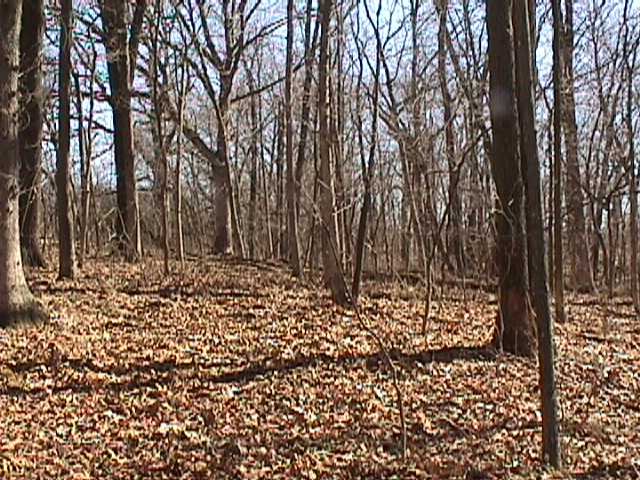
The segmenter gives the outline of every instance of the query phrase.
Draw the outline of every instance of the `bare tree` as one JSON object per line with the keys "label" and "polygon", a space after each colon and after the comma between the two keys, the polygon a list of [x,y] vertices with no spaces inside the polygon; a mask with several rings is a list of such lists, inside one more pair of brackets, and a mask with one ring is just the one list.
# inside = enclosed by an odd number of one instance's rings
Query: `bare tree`
{"label": "bare tree", "polygon": [[562,95],[563,88],[562,83],[561,27],[562,23],[560,4],[559,0],[552,0],[553,26],[553,88],[554,94],[553,111],[553,212],[554,222],[553,227],[554,263],[554,289],[556,321],[565,322],[564,297],[564,278],[563,271],[564,267],[562,233],[563,228],[562,207]]}
{"label": "bare tree", "polygon": [[342,305],[348,304],[348,294],[342,273],[340,264],[337,221],[335,209],[335,199],[331,157],[330,134],[330,123],[329,66],[329,41],[331,21],[333,6],[332,0],[321,0],[319,12],[321,22],[319,68],[318,102],[319,122],[319,145],[320,167],[319,179],[320,183],[320,211],[322,235],[322,255],[324,278],[326,284],[330,291],[335,302]]}
{"label": "bare tree", "polygon": [[570,0],[565,0],[565,17],[562,27],[561,51],[562,59],[562,111],[561,118],[565,140],[566,158],[566,207],[568,220],[566,233],[568,249],[570,273],[570,285],[580,291],[589,292],[594,290],[593,278],[590,262],[584,260],[584,256],[587,251],[587,243],[586,222],[584,208],[585,203],[580,166],[578,160],[578,132],[576,118],[574,67],[574,2]]}
{"label": "bare tree", "polygon": [[553,321],[551,316],[545,259],[544,227],[542,215],[542,206],[540,172],[540,164],[538,155],[536,126],[534,114],[535,102],[533,90],[534,64],[531,44],[532,32],[529,7],[533,3],[526,0],[515,0],[513,15],[515,38],[518,117],[520,130],[520,144],[523,172],[523,179],[526,185],[526,214],[528,263],[531,298],[537,321],[539,364],[539,382],[541,395],[543,442],[543,460],[556,468],[561,466],[561,453],[559,435],[554,359],[553,330]]}
{"label": "bare tree", "polygon": [[[363,131],[363,119],[361,113],[361,108],[357,108],[357,116],[361,166],[364,189],[364,197],[359,219],[355,249],[355,261],[352,286],[352,293],[353,303],[357,302],[360,290],[368,225],[372,202],[372,185],[376,154],[376,149],[378,145],[378,108],[380,89],[381,54],[382,46],[379,41],[379,37],[376,37],[376,57],[373,69],[373,91],[371,95],[372,112],[371,125],[371,137],[369,143],[368,157],[365,161],[365,147]],[[373,28],[379,31],[380,25],[380,17],[383,3],[379,0],[374,20],[366,3],[364,5],[367,17]],[[359,70],[358,85],[362,88],[364,65],[363,57],[365,56],[363,45],[358,45]],[[367,57],[367,64],[372,67],[369,59]]]}
{"label": "bare tree", "polygon": [[300,255],[300,247],[298,231],[298,217],[297,212],[298,206],[296,202],[295,187],[295,178],[293,152],[292,93],[293,57],[294,31],[293,26],[294,8],[294,4],[293,0],[287,0],[287,35],[286,58],[285,101],[284,109],[286,146],[286,161],[287,181],[286,186],[289,259],[290,266],[294,275],[300,277],[303,273]]}
{"label": "bare tree", "polygon": [[640,292],[638,288],[638,217],[637,180],[635,154],[635,139],[633,113],[634,94],[633,89],[634,71],[636,66],[637,52],[640,45],[640,35],[636,34],[636,39],[632,38],[629,15],[630,5],[630,0],[625,0],[623,14],[623,22],[625,26],[623,44],[623,55],[625,60],[626,80],[626,103],[625,120],[628,142],[627,165],[627,176],[630,204],[630,230],[629,234],[630,240],[630,286],[635,313],[640,315]]}
{"label": "bare tree", "polygon": [[528,299],[523,202],[523,186],[519,150],[518,120],[516,107],[515,80],[514,36],[512,22],[512,0],[504,2],[490,0],[486,3],[489,50],[490,89],[490,106],[493,131],[492,170],[497,192],[495,219],[496,233],[496,259],[499,277],[499,309],[494,343],[505,350],[519,355],[533,356],[535,352],[535,340]]}
{"label": "bare tree", "polygon": [[167,142],[164,130],[164,106],[166,93],[160,86],[161,79],[165,85],[168,81],[165,65],[162,69],[162,75],[160,64],[160,39],[163,16],[163,0],[154,0],[154,14],[151,41],[151,63],[149,83],[150,83],[153,108],[152,118],[153,124],[152,133],[156,166],[160,168],[160,196],[162,224],[162,233],[163,270],[165,275],[170,274],[169,215],[168,193],[169,169],[167,150],[166,146]]}
{"label": "bare tree", "polygon": [[449,4],[448,0],[436,0],[435,4],[439,18],[438,41],[438,76],[443,106],[443,118],[445,134],[445,150],[449,179],[448,193],[450,206],[448,218],[448,227],[451,232],[451,241],[450,250],[455,260],[455,265],[458,272],[463,272],[465,268],[464,248],[461,228],[462,220],[462,209],[458,190],[460,171],[456,166],[455,154],[454,121],[452,106],[452,98],[449,90],[446,64],[447,60],[447,42],[448,38],[447,21]]}
{"label": "bare tree", "polygon": [[114,152],[117,180],[118,218],[117,223],[119,244],[127,259],[133,261],[139,258],[142,253],[141,249],[140,228],[136,182],[135,159],[133,144],[132,114],[131,110],[132,84],[134,77],[140,31],[146,7],[146,0],[137,0],[130,31],[127,23],[128,3],[124,0],[100,0],[101,14],[105,44],[108,55],[108,68],[114,131]]}
{"label": "bare tree", "polygon": [[59,49],[58,86],[59,101],[58,116],[58,136],[56,162],[56,189],[59,241],[59,278],[74,278],[76,273],[75,238],[72,204],[70,149],[70,106],[71,48],[73,40],[72,21],[72,0],[62,0],[61,4]]}
{"label": "bare tree", "polygon": [[44,0],[24,0],[22,8],[20,38],[20,123],[19,134],[20,180],[21,193],[19,198],[21,242],[24,254],[24,260],[27,265],[41,267],[45,266],[46,262],[41,250],[39,237],[40,227],[40,197],[42,174],[43,107],[44,99],[42,72],[42,48],[44,25]]}

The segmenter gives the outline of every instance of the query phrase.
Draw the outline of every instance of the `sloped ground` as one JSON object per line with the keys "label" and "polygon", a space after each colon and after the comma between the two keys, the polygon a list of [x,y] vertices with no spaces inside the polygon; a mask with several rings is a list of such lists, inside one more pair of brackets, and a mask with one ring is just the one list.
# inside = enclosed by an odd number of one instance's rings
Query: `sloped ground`
{"label": "sloped ground", "polygon": [[[382,337],[396,359],[406,412],[409,454],[404,463],[399,456],[400,429],[391,375],[373,340],[362,330],[353,314],[333,307],[320,286],[300,284],[274,265],[214,260],[188,263],[184,270],[165,279],[159,263],[148,262],[140,266],[106,262],[89,266],[76,282],[56,281],[54,272],[32,273],[31,285],[55,315],[45,327],[0,331],[0,478],[467,478],[548,477],[539,464],[540,424],[536,364],[507,356],[497,357],[482,347],[490,336],[495,307],[488,295],[467,291],[465,303],[460,292],[445,290],[443,300],[436,303],[426,336],[421,335],[423,304],[415,291],[369,284],[362,315]],[[557,327],[566,470],[553,475],[559,478],[640,478],[640,322],[632,317],[628,303],[601,305],[592,298],[580,297],[568,304],[569,323]]]}

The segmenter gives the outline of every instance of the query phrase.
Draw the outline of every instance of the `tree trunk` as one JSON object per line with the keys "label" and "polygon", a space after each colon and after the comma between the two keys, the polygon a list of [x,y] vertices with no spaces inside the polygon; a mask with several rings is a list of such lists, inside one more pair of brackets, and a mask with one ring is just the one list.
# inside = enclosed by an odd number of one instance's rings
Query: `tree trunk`
{"label": "tree trunk", "polygon": [[567,223],[567,241],[570,271],[570,286],[582,292],[592,292],[595,288],[591,268],[591,264],[588,260],[588,238],[586,232],[586,222],[584,208],[585,201],[581,181],[580,167],[578,161],[578,137],[575,108],[573,60],[574,49],[573,44],[574,39],[573,30],[573,0],[565,1],[566,18],[564,23],[561,49],[563,72],[563,82],[562,97],[563,105],[561,119],[563,123],[566,153],[566,197]]}
{"label": "tree trunk", "polygon": [[114,153],[117,181],[118,218],[116,223],[119,243],[121,249],[128,260],[135,261],[142,256],[135,170],[135,157],[133,147],[133,134],[131,112],[131,88],[130,77],[135,61],[130,56],[126,18],[127,4],[124,0],[101,0],[101,13],[105,36],[105,43],[108,56],[108,68],[114,131]]}
{"label": "tree trunk", "polygon": [[332,0],[322,0],[320,5],[319,14],[321,18],[321,29],[319,71],[318,101],[319,117],[320,193],[320,206],[323,270],[325,283],[330,290],[334,301],[339,304],[344,305],[348,304],[348,296],[345,283],[340,266],[340,256],[338,250],[338,233],[335,210],[335,200],[331,164],[330,131],[329,96],[328,87],[329,65],[329,36],[331,16],[333,8]]}
{"label": "tree trunk", "polygon": [[[251,130],[249,152],[249,203],[247,237],[248,243],[248,252],[249,258],[256,259],[256,215],[258,196],[258,164],[259,148],[258,146],[260,126],[258,116],[258,101],[256,97],[252,96],[249,101],[249,105],[250,115],[249,122]],[[255,90],[252,68],[248,67],[246,72],[247,78],[247,82],[249,90]]]}
{"label": "tree trunk", "polygon": [[178,86],[178,130],[176,134],[176,154],[175,177],[174,203],[175,233],[176,247],[179,261],[184,265],[185,255],[184,238],[182,216],[182,167],[183,145],[184,115],[186,100],[186,96],[188,77],[188,70],[185,53],[181,59],[181,63],[180,76],[176,75]]}
{"label": "tree trunk", "polygon": [[287,171],[286,183],[288,239],[288,245],[289,263],[294,276],[298,277],[302,277],[303,273],[300,255],[300,243],[298,231],[298,217],[297,212],[298,206],[296,202],[295,187],[294,181],[295,177],[293,155],[293,137],[292,104],[291,98],[292,94],[292,89],[293,47],[294,39],[293,18],[294,14],[293,7],[293,0],[287,0],[287,36],[286,59],[285,96],[285,103],[284,107],[285,111],[285,133],[286,149],[285,153],[286,161],[286,173]]}
{"label": "tree trunk", "polygon": [[215,216],[214,253],[219,254],[228,254],[232,252],[231,225],[230,194],[227,183],[227,172],[228,166],[217,168],[213,175]]}
{"label": "tree trunk", "polygon": [[[371,126],[371,136],[369,145],[368,160],[365,162],[363,123],[361,106],[358,101],[357,112],[358,133],[362,175],[364,186],[364,197],[359,220],[355,249],[354,268],[352,287],[352,299],[355,305],[358,300],[361,282],[368,225],[368,221],[372,204],[372,182],[374,173],[376,149],[378,145],[378,106],[380,86],[381,53],[382,47],[377,36],[376,43],[376,54],[375,69],[373,73],[372,113]],[[358,50],[359,63],[358,90],[362,89],[363,82],[364,64],[362,58],[363,53]],[[374,29],[378,26],[381,8],[381,3],[379,0],[375,23],[366,4],[364,4],[369,21]]]}
{"label": "tree trunk", "polygon": [[623,21],[625,28],[623,40],[623,56],[625,60],[626,80],[626,102],[625,121],[627,132],[628,145],[627,162],[627,176],[630,210],[629,234],[630,240],[630,285],[632,300],[636,315],[640,315],[640,292],[638,288],[638,211],[637,182],[635,152],[635,141],[633,120],[634,84],[634,71],[636,66],[637,50],[638,41],[635,42],[635,48],[631,44],[629,20],[630,0],[625,0],[624,5]]}
{"label": "tree trunk", "polygon": [[296,213],[299,218],[301,201],[301,190],[303,174],[303,169],[307,153],[307,140],[311,114],[311,90],[313,78],[314,50],[319,29],[319,22],[316,22],[312,36],[311,28],[313,13],[312,0],[307,0],[305,24],[305,55],[304,66],[305,74],[303,84],[301,113],[300,120],[300,126],[295,176],[295,202],[298,207]]}
{"label": "tree trunk", "polygon": [[89,205],[89,184],[91,181],[91,166],[90,149],[87,144],[90,142],[89,136],[85,130],[84,126],[83,97],[80,84],[80,78],[78,74],[74,72],[73,75],[77,109],[78,115],[78,149],[80,164],[80,198],[80,221],[79,230],[80,242],[78,256],[78,267],[82,269],[87,251],[88,235]]}
{"label": "tree trunk", "polygon": [[40,247],[39,231],[40,223],[39,215],[42,154],[43,108],[44,96],[42,82],[42,45],[44,25],[44,5],[42,0],[26,0],[23,4],[21,19],[20,45],[20,123],[19,137],[20,183],[21,191],[19,199],[20,211],[20,235],[25,264],[36,267],[45,267],[46,263]]}
{"label": "tree trunk", "polygon": [[499,276],[499,309],[494,339],[495,345],[516,355],[533,356],[535,352],[535,339],[527,297],[528,291],[525,253],[526,249],[523,222],[523,187],[518,147],[518,126],[516,106],[514,75],[515,70],[513,29],[511,23],[512,1],[488,0],[486,5],[489,49],[490,95],[490,112],[493,131],[492,171],[498,195],[495,220],[497,236],[496,259]]}
{"label": "tree trunk", "polygon": [[0,212],[0,326],[4,327],[17,323],[47,320],[47,314],[34,298],[26,282],[23,270],[20,245],[19,216],[18,141],[18,102],[19,40],[22,0],[6,0],[2,5],[2,17],[0,17],[0,106],[0,148]]}
{"label": "tree trunk", "polygon": [[555,376],[553,334],[553,321],[551,316],[545,259],[544,228],[543,223],[540,172],[540,165],[537,147],[537,136],[535,118],[535,103],[533,89],[533,67],[529,15],[527,0],[516,0],[513,19],[516,38],[516,70],[518,101],[518,116],[521,135],[520,141],[522,164],[527,175],[523,179],[526,184],[526,213],[528,262],[531,298],[537,321],[539,361],[539,383],[541,395],[543,442],[543,460],[557,468],[561,466],[561,453],[560,449]]}
{"label": "tree trunk", "polygon": [[[160,195],[162,226],[161,230],[163,259],[163,275],[170,275],[169,205],[168,190],[169,170],[168,157],[165,146],[163,97],[163,93],[159,84],[161,76],[159,54],[160,31],[162,23],[162,11],[163,7],[162,0],[155,0],[155,16],[151,48],[152,52],[151,65],[151,76],[149,80],[151,88],[153,111],[152,115],[153,119],[152,135],[154,146],[156,164],[160,169]],[[164,79],[166,80],[166,75],[163,75]]]}
{"label": "tree trunk", "polygon": [[220,72],[220,91],[217,112],[218,129],[216,138],[217,146],[216,156],[218,165],[214,167],[214,178],[215,228],[214,249],[215,253],[224,254],[234,252],[241,257],[244,257],[244,245],[241,237],[238,218],[234,198],[229,159],[227,127],[229,108],[229,97],[231,93],[233,77],[229,72]]}
{"label": "tree trunk", "polygon": [[450,250],[446,253],[453,256],[458,273],[463,273],[465,265],[463,239],[461,230],[462,218],[461,203],[458,188],[460,169],[456,168],[454,131],[451,95],[449,91],[446,67],[446,51],[448,0],[436,0],[436,7],[439,17],[438,44],[438,76],[443,105],[443,118],[445,134],[445,155],[447,160],[449,179],[449,185],[448,192],[450,205],[447,225],[447,229],[450,234]]}
{"label": "tree trunk", "polygon": [[554,200],[553,205],[554,227],[554,289],[556,321],[561,323],[565,321],[564,300],[564,288],[563,267],[564,269],[562,234],[563,223],[562,218],[562,147],[561,143],[562,127],[562,83],[561,28],[562,23],[559,0],[552,0],[553,20],[553,89],[554,93],[553,116],[553,130],[554,134],[553,155],[554,170],[553,175],[553,194]]}
{"label": "tree trunk", "polygon": [[73,33],[71,28],[72,0],[61,0],[61,17],[59,43],[58,90],[59,98],[58,127],[58,137],[56,161],[56,192],[59,235],[59,278],[74,278],[76,271],[75,244],[75,235],[72,206],[70,147],[70,88],[71,66],[71,49],[73,38]]}

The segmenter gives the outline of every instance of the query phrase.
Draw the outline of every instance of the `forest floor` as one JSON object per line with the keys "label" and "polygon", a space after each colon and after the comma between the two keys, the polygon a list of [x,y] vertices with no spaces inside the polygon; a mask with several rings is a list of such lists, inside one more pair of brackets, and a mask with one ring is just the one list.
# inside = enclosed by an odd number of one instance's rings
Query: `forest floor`
{"label": "forest floor", "polygon": [[83,479],[196,478],[640,478],[640,322],[633,317],[628,300],[603,303],[594,297],[568,297],[568,321],[556,327],[565,470],[545,473],[539,460],[541,436],[537,363],[486,350],[496,309],[494,296],[476,291],[463,292],[449,288],[436,300],[425,336],[421,334],[424,307],[419,290],[385,284],[366,284],[361,316],[386,343],[396,364],[407,423],[408,455],[404,461],[400,455],[400,424],[392,376],[378,348],[351,311],[334,307],[321,286],[300,283],[276,265],[215,259],[190,263],[166,277],[159,261],[136,266],[110,261],[91,263],[75,281],[57,281],[55,271],[30,271],[30,285],[52,312],[52,321],[43,326],[0,331],[0,478]]}

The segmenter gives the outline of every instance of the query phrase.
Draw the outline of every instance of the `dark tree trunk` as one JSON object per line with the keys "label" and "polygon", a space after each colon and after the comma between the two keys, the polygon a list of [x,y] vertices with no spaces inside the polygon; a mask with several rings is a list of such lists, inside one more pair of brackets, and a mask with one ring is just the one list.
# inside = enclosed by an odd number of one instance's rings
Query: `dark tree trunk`
{"label": "dark tree trunk", "polygon": [[335,210],[335,197],[334,193],[331,163],[331,151],[329,143],[330,127],[328,79],[329,75],[329,35],[331,15],[333,9],[332,0],[321,0],[319,13],[321,17],[321,33],[319,71],[318,104],[319,113],[320,199],[321,230],[323,271],[325,283],[330,290],[334,301],[339,304],[344,305],[348,303],[348,295],[340,264],[340,255],[338,249],[338,231]]}
{"label": "dark tree trunk", "polygon": [[570,286],[582,292],[592,292],[595,288],[591,268],[591,264],[588,260],[588,246],[584,206],[585,202],[578,159],[578,136],[575,107],[574,78],[573,57],[574,53],[573,0],[565,1],[565,8],[566,16],[563,28],[562,44],[561,48],[564,86],[562,93],[563,108],[561,118],[563,124],[566,153],[566,195],[567,225],[567,239],[570,273]]}
{"label": "dark tree trunk", "polygon": [[488,0],[486,4],[489,48],[490,92],[490,109],[493,132],[492,171],[498,195],[495,218],[497,241],[495,254],[499,277],[499,310],[494,342],[498,347],[515,354],[532,357],[535,352],[535,336],[529,308],[526,260],[526,250],[523,220],[523,185],[518,147],[519,141],[514,78],[515,68],[513,31],[511,21],[512,1]]}
{"label": "dark tree trunk", "polygon": [[562,100],[562,71],[561,40],[561,27],[562,23],[559,0],[552,0],[553,14],[553,89],[554,93],[553,114],[553,161],[554,165],[553,172],[553,185],[554,249],[553,262],[554,266],[553,277],[556,321],[561,323],[565,321],[564,300],[564,280],[563,271],[564,267],[562,233],[563,228],[562,209]]}
{"label": "dark tree trunk", "polygon": [[227,127],[229,107],[229,97],[231,92],[233,77],[227,74],[220,74],[220,95],[218,107],[217,155],[218,165],[214,170],[215,206],[215,228],[214,249],[215,253],[230,253],[235,250],[235,253],[241,257],[245,255],[243,242],[241,237],[238,218],[235,206],[229,162]]}
{"label": "dark tree trunk", "polygon": [[127,4],[124,0],[101,0],[101,13],[105,37],[105,43],[108,54],[108,68],[114,131],[114,154],[116,171],[118,218],[116,223],[119,245],[128,260],[135,261],[141,257],[141,246],[135,171],[135,157],[133,147],[133,134],[131,112],[131,77],[135,61],[130,52],[126,20]]}
{"label": "dark tree trunk", "polygon": [[[312,0],[307,0],[305,26],[305,73],[303,85],[299,136],[295,175],[295,201],[296,205],[300,206],[301,202],[301,189],[304,165],[307,154],[307,141],[311,112],[311,91],[313,76],[314,50],[319,30],[319,22],[316,22],[312,36],[311,28],[313,13],[312,4]],[[299,207],[296,211],[299,218]]]}
{"label": "dark tree trunk", "polygon": [[0,257],[0,327],[5,327],[16,323],[46,320],[47,314],[34,298],[26,282],[22,265],[19,225],[18,132],[18,90],[20,17],[22,10],[22,0],[8,0],[2,3],[0,21],[0,106],[0,182]]}
{"label": "dark tree trunk", "polygon": [[[365,151],[362,116],[359,107],[357,115],[359,144],[361,163],[361,168],[364,185],[364,197],[359,219],[354,259],[354,269],[352,285],[352,299],[355,305],[358,300],[361,284],[363,265],[365,257],[365,244],[367,235],[369,218],[372,205],[372,182],[374,173],[376,149],[378,144],[378,105],[380,86],[381,52],[382,46],[377,36],[376,41],[376,55],[372,100],[371,136],[367,161],[365,161]],[[366,4],[364,4],[369,21],[374,28],[378,25],[382,5],[379,1],[374,22]],[[359,66],[358,89],[362,88],[362,80],[364,69],[364,65],[361,52],[359,50]]]}
{"label": "dark tree trunk", "polygon": [[19,198],[20,212],[20,235],[25,264],[43,268],[47,264],[40,248],[39,229],[40,192],[42,153],[43,109],[44,98],[42,80],[42,46],[44,25],[43,0],[26,0],[23,5],[21,20],[20,43],[20,126],[19,135],[20,178],[21,193]]}
{"label": "dark tree trunk", "polygon": [[560,449],[554,360],[553,325],[549,303],[549,296],[545,258],[544,229],[543,223],[540,172],[540,165],[537,147],[537,136],[534,112],[535,106],[533,87],[533,67],[529,15],[526,0],[515,0],[514,16],[513,16],[516,39],[516,70],[518,101],[518,116],[521,135],[520,142],[523,170],[527,172],[524,178],[526,186],[526,212],[528,259],[531,298],[537,321],[539,361],[539,381],[541,396],[543,442],[543,460],[555,467],[561,467],[561,453]]}
{"label": "dark tree trunk", "polygon": [[445,155],[447,160],[449,179],[449,185],[448,192],[450,205],[447,225],[447,229],[450,235],[449,253],[453,256],[458,273],[462,273],[465,267],[463,237],[461,229],[462,219],[462,210],[458,187],[460,176],[460,169],[456,168],[454,131],[452,105],[452,99],[449,91],[446,64],[446,52],[448,0],[436,0],[436,7],[438,11],[439,19],[438,42],[438,75],[443,104],[443,116],[445,135]]}
{"label": "dark tree trunk", "polygon": [[56,192],[59,238],[59,278],[75,278],[76,269],[74,223],[73,218],[72,204],[70,150],[70,89],[71,67],[71,48],[73,39],[71,27],[72,0],[61,0],[61,28],[59,42],[59,56],[58,85],[59,101],[58,124],[58,139],[56,161]]}

